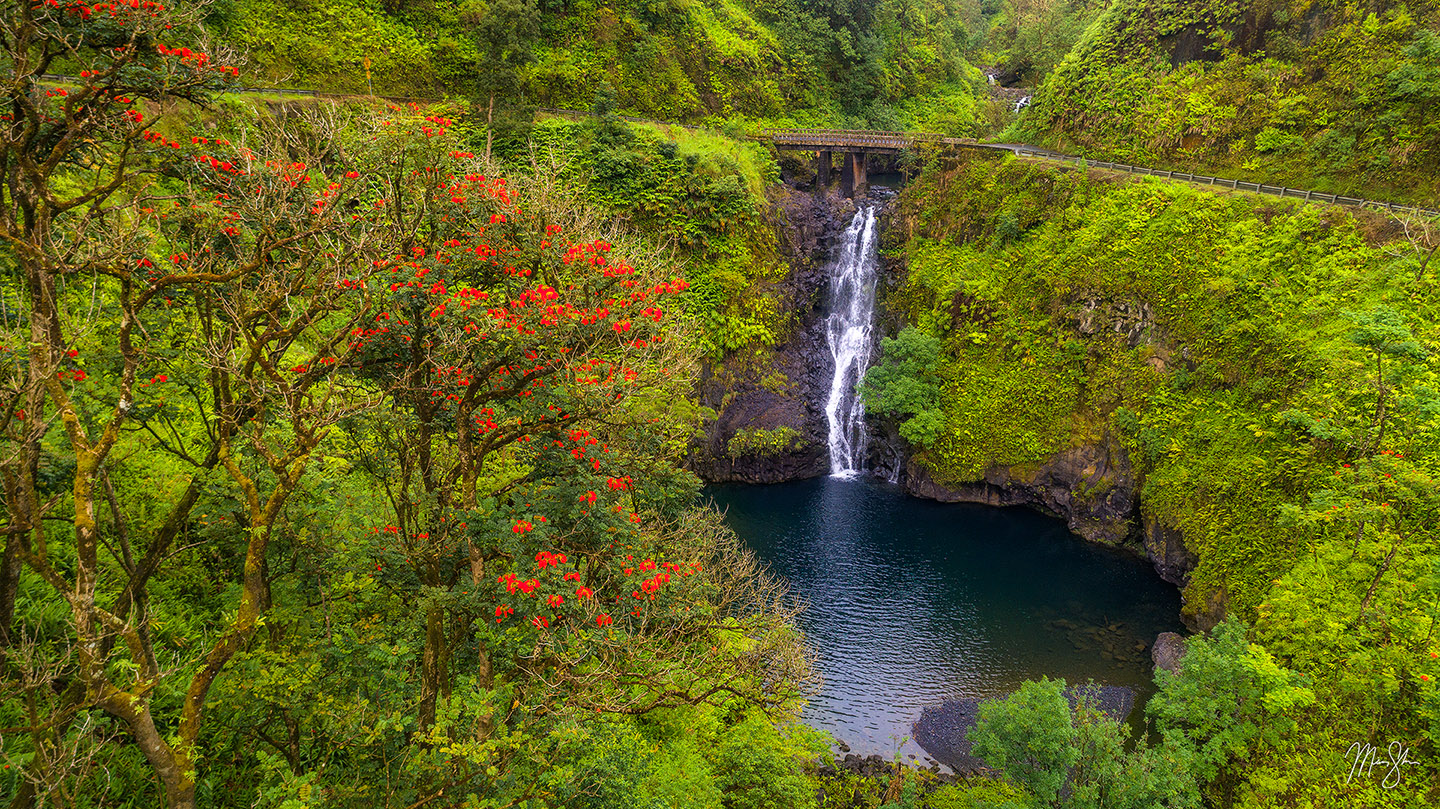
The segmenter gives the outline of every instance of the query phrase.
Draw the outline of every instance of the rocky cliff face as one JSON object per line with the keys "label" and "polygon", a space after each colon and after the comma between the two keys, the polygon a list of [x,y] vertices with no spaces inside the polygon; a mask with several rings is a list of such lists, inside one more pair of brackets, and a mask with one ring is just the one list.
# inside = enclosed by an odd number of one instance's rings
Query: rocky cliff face
{"label": "rocky cliff face", "polygon": [[1073,532],[1090,541],[1110,545],[1136,544],[1138,537],[1138,486],[1133,470],[1123,450],[1111,440],[1099,444],[1072,448],[1057,455],[1032,473],[1027,474],[1014,468],[994,466],[987,470],[984,480],[948,486],[936,482],[924,464],[913,458],[907,462],[903,482],[909,493],[945,502],[969,502],[1000,506],[1027,505],[1064,519]]}
{"label": "rocky cliff face", "polygon": [[[1162,579],[1184,588],[1198,560],[1188,548],[1180,531],[1144,514],[1140,497],[1140,480],[1122,447],[1109,438],[1098,443],[1067,449],[1035,469],[994,466],[987,470],[983,480],[949,485],[938,482],[923,462],[913,456],[905,461],[900,480],[908,493],[943,502],[965,502],[1001,506],[1028,506],[1065,520],[1070,530],[1089,541],[1128,548],[1149,558]],[[1188,605],[1183,617],[1192,629],[1206,630],[1225,616],[1224,597],[1210,598],[1204,605]]]}
{"label": "rocky cliff face", "polygon": [[[777,187],[773,210],[780,221],[781,245],[791,269],[783,284],[797,325],[789,338],[776,346],[706,364],[697,389],[698,401],[716,411],[717,417],[691,451],[689,466],[705,481],[716,482],[774,483],[828,474],[827,425],[823,410],[831,372],[822,319],[826,286],[825,271],[838,239],[854,210],[854,203],[832,194],[818,195]],[[762,435],[790,438],[759,449],[747,445],[755,443],[733,440],[739,431],[762,431]]]}

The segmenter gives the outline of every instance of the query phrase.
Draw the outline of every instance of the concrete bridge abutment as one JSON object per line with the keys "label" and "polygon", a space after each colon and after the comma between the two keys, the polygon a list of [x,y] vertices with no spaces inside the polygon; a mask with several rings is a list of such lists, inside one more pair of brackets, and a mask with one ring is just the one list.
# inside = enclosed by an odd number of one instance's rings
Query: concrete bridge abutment
{"label": "concrete bridge abutment", "polygon": [[856,151],[847,153],[842,165],[842,194],[847,197],[852,197],[864,194],[868,184],[866,152]]}

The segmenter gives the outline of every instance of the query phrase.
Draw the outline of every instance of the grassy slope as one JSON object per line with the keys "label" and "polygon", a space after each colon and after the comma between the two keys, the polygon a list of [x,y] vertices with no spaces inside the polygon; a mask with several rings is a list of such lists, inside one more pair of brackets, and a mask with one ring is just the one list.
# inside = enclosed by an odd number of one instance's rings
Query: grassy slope
{"label": "grassy slope", "polygon": [[1230,176],[1258,177],[1273,182],[1400,201],[1431,202],[1440,194],[1440,118],[1432,110],[1440,100],[1440,7],[1432,0],[1355,5],[1334,0],[1261,0],[1249,3],[1215,0],[1115,0],[1047,80],[1017,130],[1022,137],[1068,149],[1149,164],[1202,167]]}
{"label": "grassy slope", "polygon": [[[712,357],[750,345],[772,345],[783,338],[793,325],[786,303],[774,288],[789,270],[779,253],[778,226],[765,193],[768,186],[778,180],[778,170],[769,153],[755,142],[731,140],[715,133],[675,126],[629,125],[620,144],[602,143],[593,124],[548,117],[532,130],[533,150],[560,168],[559,179],[582,187],[590,202],[633,227],[671,257],[693,285],[684,306],[697,323],[702,351]],[[512,155],[518,171],[529,165],[529,151]]]}

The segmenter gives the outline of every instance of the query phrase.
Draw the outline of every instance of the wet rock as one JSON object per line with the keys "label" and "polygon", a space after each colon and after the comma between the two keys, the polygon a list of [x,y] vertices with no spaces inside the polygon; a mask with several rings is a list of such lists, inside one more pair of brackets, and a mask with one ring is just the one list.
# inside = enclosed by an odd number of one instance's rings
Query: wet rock
{"label": "wet rock", "polygon": [[1187,584],[1190,576],[1198,561],[1194,554],[1188,549],[1180,530],[1165,525],[1153,518],[1144,519],[1143,542],[1147,554],[1161,578],[1183,588]]}
{"label": "wet rock", "polygon": [[1183,657],[1186,647],[1184,638],[1177,633],[1169,632],[1163,632],[1158,635],[1151,651],[1151,657],[1156,671],[1163,669],[1172,673],[1177,671],[1181,657]]}
{"label": "wet rock", "polygon": [[1127,455],[1117,442],[1108,437],[1099,443],[1065,450],[1029,474],[1011,467],[994,466],[987,470],[982,481],[948,485],[938,483],[924,465],[912,458],[906,463],[904,486],[911,494],[944,502],[969,502],[1000,506],[1027,505],[1066,520],[1069,529],[1087,540],[1110,545],[1125,544],[1139,535],[1138,481]]}
{"label": "wet rock", "polygon": [[[967,735],[978,721],[979,707],[987,700],[974,698],[949,700],[937,706],[926,707],[912,727],[915,741],[932,757],[961,775],[981,773],[986,770],[985,762],[971,754],[972,743]],[[1067,687],[1065,694],[1073,710],[1082,699],[1116,721],[1123,722],[1134,708],[1135,695],[1133,690],[1126,687],[1084,684]]]}
{"label": "wet rock", "polygon": [[[824,294],[827,288],[825,269],[846,223],[845,210],[854,204],[831,195],[804,194],[779,187],[773,191],[772,212],[779,223],[781,251],[791,269],[771,292],[793,316],[798,326],[789,337],[770,349],[737,353],[703,367],[696,390],[697,401],[717,412],[702,438],[693,443],[687,461],[689,468],[707,482],[771,483],[819,476],[829,472],[827,443],[828,427],[823,408],[829,385],[828,354],[823,327]],[[783,446],[760,451],[737,451],[731,441],[740,430],[792,431],[796,439]]]}
{"label": "wet rock", "polygon": [[1112,301],[1091,298],[1080,302],[1074,326],[1081,335],[1090,336],[1108,332],[1121,336],[1132,349],[1140,344],[1154,342],[1152,333],[1155,326],[1155,316],[1148,304],[1124,300]]}

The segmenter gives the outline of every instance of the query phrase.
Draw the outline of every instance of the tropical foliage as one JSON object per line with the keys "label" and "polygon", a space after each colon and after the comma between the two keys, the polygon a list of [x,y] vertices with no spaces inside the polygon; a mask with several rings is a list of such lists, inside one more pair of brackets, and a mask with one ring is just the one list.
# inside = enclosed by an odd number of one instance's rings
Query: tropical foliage
{"label": "tropical foliage", "polygon": [[[1203,626],[1233,614],[1254,622],[1256,676],[1281,678],[1270,661],[1306,676],[1312,685],[1254,701],[1285,709],[1298,725],[1239,719],[1233,744],[1218,728],[1197,724],[1195,771],[1221,805],[1281,805],[1306,797],[1335,801],[1423,803],[1429,794],[1417,769],[1403,780],[1410,792],[1387,790],[1375,779],[1343,779],[1350,745],[1402,739],[1417,760],[1433,751],[1437,604],[1436,483],[1440,405],[1436,392],[1435,277],[1421,223],[1397,224],[1375,215],[1196,189],[1160,181],[1121,182],[1083,171],[978,159],[954,168],[934,168],[906,193],[901,226],[916,233],[903,247],[908,276],[888,300],[914,326],[885,344],[870,406],[903,417],[924,405],[888,403],[938,384],[939,423],[934,434],[910,433],[920,458],[942,482],[967,483],[999,467],[1020,479],[1066,448],[1117,441],[1142,480],[1141,522],[1147,532],[1175,531],[1198,560],[1185,588],[1186,611]],[[913,348],[934,342],[942,360],[915,363]],[[1210,675],[1232,692],[1240,675],[1218,669]],[[1250,752],[1243,768],[1226,762],[1242,747]]]}
{"label": "tropical foliage", "polygon": [[1440,71],[1440,9],[1432,2],[1359,5],[1337,2],[1228,3],[1194,0],[1177,3],[1119,0],[1104,11],[1046,81],[1016,131],[1018,135],[1084,153],[1148,165],[1197,166],[1229,176],[1384,200],[1430,203],[1440,192],[1440,122],[1433,113]]}

